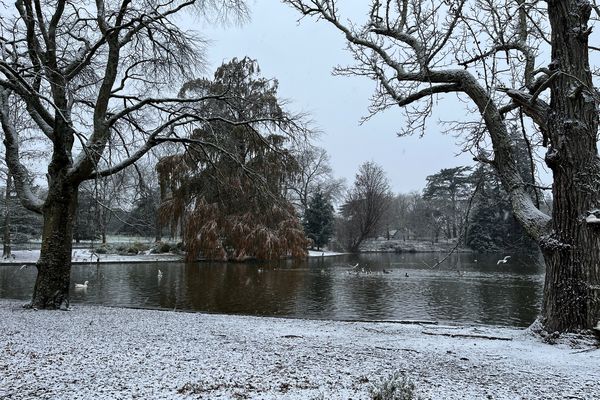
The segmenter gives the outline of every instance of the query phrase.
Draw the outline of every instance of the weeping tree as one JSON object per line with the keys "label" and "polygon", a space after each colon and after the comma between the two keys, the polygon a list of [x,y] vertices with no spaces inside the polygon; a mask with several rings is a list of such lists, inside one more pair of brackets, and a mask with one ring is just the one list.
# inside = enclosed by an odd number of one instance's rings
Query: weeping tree
{"label": "weeping tree", "polygon": [[[187,113],[188,107],[209,100],[204,96],[183,100],[176,97],[161,97],[160,93],[168,93],[176,82],[182,82],[195,74],[195,69],[201,56],[202,42],[196,34],[183,30],[174,22],[177,14],[187,9],[219,17],[231,12],[244,14],[244,3],[240,0],[188,0],[176,1],[98,0],[91,3],[81,0],[66,0],[47,1],[17,0],[12,9],[5,6],[0,22],[0,120],[4,136],[5,156],[18,197],[25,207],[44,216],[42,243],[31,307],[54,308],[68,304],[74,218],[78,201],[78,188],[84,181],[113,174],[131,165],[156,145],[173,137],[180,127],[198,120],[200,116]],[[43,135],[50,158],[47,168],[47,196],[40,198],[34,192],[28,179],[30,168],[21,156],[21,142],[26,132],[16,128],[22,122],[14,120],[10,111],[13,107],[28,111],[24,114],[36,131]],[[212,94],[210,99],[221,96]]]}
{"label": "weeping tree", "polygon": [[[364,23],[347,22],[336,0],[285,0],[303,15],[326,21],[342,33],[357,64],[337,71],[341,74],[365,76],[376,82],[372,114],[400,105],[406,111],[408,130],[419,131],[439,97],[457,97],[474,108],[465,115],[478,115],[477,119],[470,121],[464,139],[477,160],[494,168],[509,196],[515,216],[527,232],[541,247],[545,261],[546,273],[541,321],[549,331],[578,331],[594,327],[600,319],[600,161],[597,150],[598,132],[598,94],[593,82],[589,43],[593,21],[600,13],[600,8],[586,0],[508,0],[500,4],[492,0],[453,0],[440,2],[399,0],[372,0]],[[517,115],[523,116],[529,128],[529,141],[545,147],[545,162],[553,174],[553,209],[551,215],[544,214],[537,206],[517,166],[513,143],[509,134],[509,121]]]}
{"label": "weeping tree", "polygon": [[[304,136],[306,132],[301,116],[293,116],[287,113],[277,95],[277,81],[261,77],[258,62],[244,57],[225,63],[215,72],[214,79],[202,79],[190,81],[183,86],[180,95],[183,99],[227,93],[229,100],[208,102],[200,112],[210,110],[210,114],[218,118],[194,129],[189,137],[185,152],[162,158],[157,167],[162,195],[161,213],[165,221],[177,225],[183,220],[183,235],[187,258],[192,261],[201,256],[208,258],[242,260],[247,258],[276,259],[286,255],[305,256],[308,244],[293,206],[284,196],[289,182],[298,171],[298,164],[285,144],[291,139]],[[252,124],[240,124],[249,120],[257,121]]]}

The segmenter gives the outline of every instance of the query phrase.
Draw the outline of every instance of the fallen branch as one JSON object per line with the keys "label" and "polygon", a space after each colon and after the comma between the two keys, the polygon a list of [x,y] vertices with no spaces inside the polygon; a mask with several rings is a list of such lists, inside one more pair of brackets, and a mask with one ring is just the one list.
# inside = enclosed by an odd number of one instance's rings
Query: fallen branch
{"label": "fallen branch", "polygon": [[400,350],[402,351],[413,352],[419,354],[421,353],[417,350],[405,348],[387,348],[375,346],[374,348],[376,349],[388,351],[396,351]]}
{"label": "fallen branch", "polygon": [[438,321],[422,320],[359,320],[345,319],[343,320],[337,320],[340,322],[363,323],[383,323],[396,324],[417,325],[438,325]]}
{"label": "fallen branch", "polygon": [[421,333],[426,335],[439,336],[443,336],[463,338],[469,338],[482,339],[495,340],[512,341],[512,338],[506,337],[493,336],[483,335],[472,334],[450,333],[438,333],[426,331],[422,331]]}

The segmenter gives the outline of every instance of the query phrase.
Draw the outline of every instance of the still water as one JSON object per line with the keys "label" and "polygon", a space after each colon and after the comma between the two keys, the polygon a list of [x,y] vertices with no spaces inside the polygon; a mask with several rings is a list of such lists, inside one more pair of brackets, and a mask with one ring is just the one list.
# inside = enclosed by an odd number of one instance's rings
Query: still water
{"label": "still water", "polygon": [[[514,255],[508,263],[497,265],[496,261],[505,255],[457,254],[438,267],[431,268],[442,254],[363,254],[334,257],[315,258],[300,262],[293,261],[240,263],[194,263],[73,265],[72,282],[90,281],[87,290],[71,289],[72,304],[85,303],[132,307],[152,307],[224,313],[344,320],[401,319],[423,319],[447,322],[521,326],[528,326],[536,317],[540,306],[543,284],[543,267],[536,256]],[[26,300],[30,297],[35,277],[35,267],[0,266],[0,297]],[[350,268],[357,263],[371,273],[353,273]],[[163,277],[157,277],[160,268]]]}

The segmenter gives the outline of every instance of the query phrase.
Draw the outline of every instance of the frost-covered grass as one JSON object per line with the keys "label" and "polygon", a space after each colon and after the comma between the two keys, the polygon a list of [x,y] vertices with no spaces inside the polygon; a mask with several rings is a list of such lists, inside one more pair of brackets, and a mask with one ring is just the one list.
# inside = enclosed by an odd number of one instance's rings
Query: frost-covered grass
{"label": "frost-covered grass", "polygon": [[[413,383],[415,398],[434,399],[558,399],[599,399],[600,387],[600,352],[585,341],[568,338],[553,346],[544,343],[526,331],[505,328],[424,326],[383,323],[355,323],[198,314],[82,306],[76,306],[69,312],[24,310],[18,302],[0,300],[0,399],[162,399],[167,398],[241,399],[369,399],[373,389],[395,371]],[[488,340],[482,336],[498,337],[512,340]]]}

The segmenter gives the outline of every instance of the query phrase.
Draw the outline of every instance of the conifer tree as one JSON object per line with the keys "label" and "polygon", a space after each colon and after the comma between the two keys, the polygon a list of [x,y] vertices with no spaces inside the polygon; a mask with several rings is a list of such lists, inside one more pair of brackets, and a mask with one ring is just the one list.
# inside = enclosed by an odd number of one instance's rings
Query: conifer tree
{"label": "conifer tree", "polygon": [[319,250],[328,243],[333,233],[334,211],[330,201],[324,196],[321,190],[318,190],[312,198],[304,215],[304,227],[306,236],[312,240],[314,246]]}

